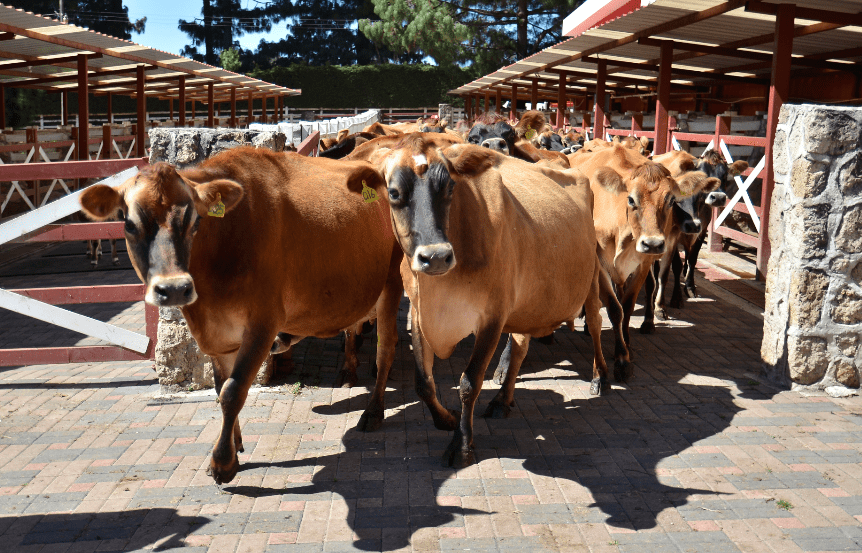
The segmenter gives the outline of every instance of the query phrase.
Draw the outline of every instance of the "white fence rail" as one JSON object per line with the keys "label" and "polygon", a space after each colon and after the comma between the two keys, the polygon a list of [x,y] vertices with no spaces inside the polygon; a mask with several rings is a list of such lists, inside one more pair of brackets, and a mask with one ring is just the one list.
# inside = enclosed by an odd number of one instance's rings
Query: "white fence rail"
{"label": "white fence rail", "polygon": [[321,138],[328,137],[335,137],[340,130],[347,129],[351,133],[358,132],[369,125],[380,121],[380,114],[378,110],[370,110],[354,116],[340,117],[332,119],[312,122],[302,121],[295,123],[282,122],[275,124],[252,123],[249,128],[253,130],[270,131],[277,131],[282,132],[286,135],[289,142],[297,146],[306,138],[315,132],[320,132]]}

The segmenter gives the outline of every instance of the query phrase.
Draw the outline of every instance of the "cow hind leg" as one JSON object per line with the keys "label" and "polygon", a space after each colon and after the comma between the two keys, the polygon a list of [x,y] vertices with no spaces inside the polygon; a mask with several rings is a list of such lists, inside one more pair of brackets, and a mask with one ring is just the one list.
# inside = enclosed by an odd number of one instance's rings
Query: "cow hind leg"
{"label": "cow hind leg", "polygon": [[246,400],[249,388],[253,382],[262,363],[268,355],[276,334],[276,330],[247,330],[229,375],[224,381],[218,396],[223,415],[222,428],[213,450],[209,472],[217,484],[229,483],[236,475],[239,469],[238,450],[237,443],[242,443],[239,434],[238,416]]}
{"label": "cow hind leg", "polygon": [[530,336],[522,334],[510,334],[507,343],[504,353],[509,352],[508,364],[504,374],[500,375],[500,382],[496,382],[499,375],[495,374],[494,382],[503,385],[485,411],[482,417],[499,419],[508,417],[514,402],[514,389],[520,367],[528,351]]}
{"label": "cow hind leg", "polygon": [[358,337],[361,330],[362,324],[358,323],[350,327],[344,331],[345,339],[344,350],[345,358],[344,363],[336,378],[335,387],[348,388],[355,386],[358,380],[356,372],[357,372],[358,363],[357,352],[359,347],[358,342]]}
{"label": "cow hind leg", "polygon": [[110,242],[111,246],[112,260],[113,265],[119,265],[120,261],[117,251],[117,239],[111,239]]}
{"label": "cow hind leg", "polygon": [[[459,393],[462,407],[461,418],[452,440],[443,455],[443,465],[458,468],[463,468],[475,463],[475,454],[473,448],[473,411],[483,383],[485,372],[498,343],[502,329],[502,323],[487,325],[477,332],[475,343],[471,357],[466,369],[461,378]],[[511,370],[507,376],[507,380],[517,377],[516,371]]]}
{"label": "cow hind leg", "polygon": [[615,340],[614,365],[614,378],[619,382],[624,382],[632,374],[631,353],[628,347],[623,330],[623,309],[606,274],[602,272],[599,276],[600,294],[602,301],[606,308],[614,333]]}
{"label": "cow hind leg", "polygon": [[610,385],[608,375],[608,369],[602,351],[601,337],[602,321],[600,312],[602,304],[600,297],[600,269],[596,267],[590,291],[585,303],[586,319],[593,328],[592,339],[594,351],[593,377],[590,388],[591,395],[600,396],[605,389],[609,389]]}
{"label": "cow hind leg", "polygon": [[[393,270],[388,278],[387,283],[377,303],[377,325],[378,337],[375,364],[377,368],[375,376],[375,386],[368,406],[361,417],[356,428],[363,431],[372,431],[381,427],[383,421],[385,405],[384,398],[386,385],[394,358],[398,339],[397,316],[399,306],[403,293],[403,284],[399,273]],[[361,333],[361,326],[357,330]]]}
{"label": "cow hind leg", "polygon": [[507,336],[506,346],[501,354],[499,362],[493,377],[493,382],[498,385],[502,385],[505,380],[511,364],[512,342],[511,334]]}

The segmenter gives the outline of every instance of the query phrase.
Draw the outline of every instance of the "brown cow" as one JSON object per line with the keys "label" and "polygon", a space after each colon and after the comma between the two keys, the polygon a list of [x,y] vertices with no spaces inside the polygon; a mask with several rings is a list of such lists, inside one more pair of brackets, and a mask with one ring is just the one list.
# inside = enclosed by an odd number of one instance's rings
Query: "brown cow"
{"label": "brown cow", "polygon": [[[472,412],[482,386],[485,371],[503,332],[513,333],[512,361],[503,386],[485,412],[486,416],[505,417],[513,403],[515,379],[528,348],[530,335],[545,336],[564,322],[572,322],[584,307],[589,321],[596,330],[593,337],[594,350],[593,393],[598,394],[608,385],[607,371],[601,351],[600,276],[592,218],[592,197],[587,179],[577,171],[564,172],[537,167],[481,147],[462,144],[441,149],[425,135],[408,135],[392,149],[382,148],[368,157],[385,174],[395,234],[406,255],[400,268],[411,303],[417,394],[429,406],[436,428],[456,431],[443,457],[444,464],[460,467],[474,463]],[[476,337],[473,353],[461,380],[461,417],[445,409],[437,399],[433,374],[434,356],[447,359],[460,341],[473,333]]]}
{"label": "brown cow", "polygon": [[[626,346],[630,346],[629,323],[637,297],[653,263],[666,251],[666,238],[672,226],[672,208],[679,193],[677,184],[664,167],[648,160],[634,151],[619,144],[587,154],[574,154],[569,156],[571,163],[589,176],[595,199],[594,220],[601,265],[615,285],[624,313],[622,332]],[[632,369],[627,359],[617,357],[615,365],[615,377],[625,382],[631,374]],[[616,351],[621,352],[625,349],[618,343]]]}
{"label": "brown cow", "polygon": [[241,146],[212,157],[193,169],[178,171],[163,162],[146,168],[116,189],[102,185],[89,188],[80,196],[83,209],[94,218],[104,218],[119,208],[125,212],[128,251],[138,276],[146,285],[146,301],[156,306],[179,306],[201,350],[213,358],[215,386],[224,416],[221,432],[212,452],[211,473],[217,484],[232,481],[239,467],[237,451],[242,451],[242,439],[237,418],[262,361],[273,348],[295,342],[305,336],[330,337],[362,320],[375,308],[378,318],[377,383],[369,406],[360,420],[359,427],[369,431],[382,423],[383,394],[397,339],[396,314],[403,287],[398,270],[403,253],[393,237],[387,201],[362,201],[386,196],[385,182],[368,163],[334,161]]}

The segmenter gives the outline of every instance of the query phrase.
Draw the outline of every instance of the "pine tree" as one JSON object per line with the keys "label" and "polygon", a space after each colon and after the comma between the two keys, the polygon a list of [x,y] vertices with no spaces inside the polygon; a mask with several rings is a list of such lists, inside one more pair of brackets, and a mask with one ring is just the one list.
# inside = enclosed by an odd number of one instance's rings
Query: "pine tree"
{"label": "pine tree", "polygon": [[[123,5],[123,0],[64,0],[64,9],[70,23],[108,35],[127,40],[132,38],[132,33],[142,33],[145,27],[146,17],[133,23],[129,20],[127,7]],[[49,17],[54,17],[59,5],[58,0],[9,0],[8,3],[15,7],[29,11]]]}
{"label": "pine tree", "polygon": [[[243,9],[240,0],[203,0],[201,17],[191,21],[180,20],[178,28],[189,36],[192,41],[179,54],[214,66],[218,65],[220,52],[239,45],[235,38],[246,33],[262,32],[271,30],[271,15],[268,8],[260,7],[249,9]],[[197,49],[203,45],[203,54]]]}

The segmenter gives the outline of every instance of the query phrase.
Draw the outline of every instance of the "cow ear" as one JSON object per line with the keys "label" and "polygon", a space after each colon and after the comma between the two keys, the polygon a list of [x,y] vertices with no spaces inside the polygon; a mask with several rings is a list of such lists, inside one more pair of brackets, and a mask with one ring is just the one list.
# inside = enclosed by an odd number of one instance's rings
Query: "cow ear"
{"label": "cow ear", "polygon": [[442,119],[439,124],[440,127],[445,130],[448,126],[449,123],[447,119]]}
{"label": "cow ear", "polygon": [[714,177],[707,178],[702,187],[702,190],[706,192],[712,192],[721,189],[721,182],[718,178]]}
{"label": "cow ear", "polygon": [[[347,178],[347,186],[350,191],[361,195],[364,188],[366,186],[376,189],[386,188],[386,181],[379,171],[375,169],[376,165],[363,162],[350,163],[355,166],[355,170],[351,171]],[[384,149],[387,154],[390,150]]]}
{"label": "cow ear", "polygon": [[195,193],[195,207],[201,217],[221,202],[224,206],[224,212],[227,212],[237,205],[244,195],[244,191],[241,185],[234,181],[226,179],[215,179],[215,180],[199,183],[194,183],[190,182]]}
{"label": "cow ear", "polygon": [[690,171],[675,179],[679,193],[674,192],[676,197],[688,197],[702,190],[706,183],[706,175],[702,172],[696,171],[692,172]]}
{"label": "cow ear", "polygon": [[621,142],[619,137],[620,136],[614,135],[611,142],[615,144],[620,144]]}
{"label": "cow ear", "polygon": [[733,176],[737,176],[741,175],[744,171],[748,169],[749,165],[746,161],[739,160],[734,162],[730,165],[729,169],[732,175]]}
{"label": "cow ear", "polygon": [[640,137],[640,142],[645,152],[648,147],[650,141],[648,137],[644,136]]}
{"label": "cow ear", "polygon": [[99,221],[107,219],[113,215],[122,207],[123,201],[123,196],[121,192],[107,185],[100,184],[86,188],[82,193],[79,199],[82,209],[86,216],[91,219]]}
{"label": "cow ear", "polygon": [[607,167],[602,167],[595,171],[591,179],[599,183],[603,188],[609,192],[616,194],[624,192],[627,190],[622,178],[616,171]]}
{"label": "cow ear", "polygon": [[503,155],[489,149],[475,146],[471,147],[464,145],[455,145],[438,152],[447,163],[450,172],[463,175],[471,175],[483,172],[488,169],[494,166]]}

